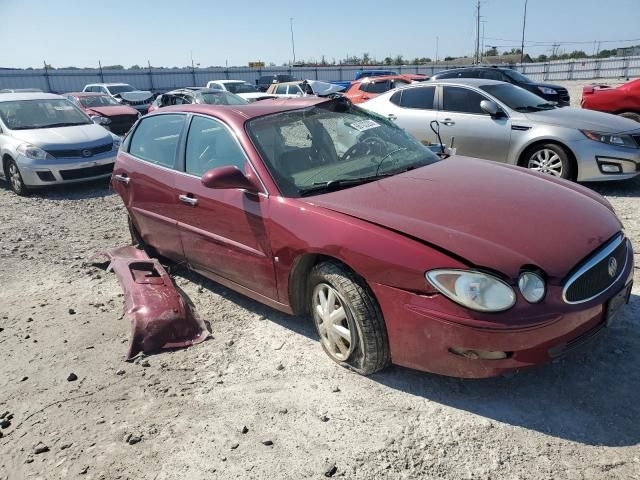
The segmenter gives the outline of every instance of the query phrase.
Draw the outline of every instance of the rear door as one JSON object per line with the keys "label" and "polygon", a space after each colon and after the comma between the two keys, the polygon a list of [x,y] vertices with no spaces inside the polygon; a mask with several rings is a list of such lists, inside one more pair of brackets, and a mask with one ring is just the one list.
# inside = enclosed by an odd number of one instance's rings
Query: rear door
{"label": "rear door", "polygon": [[399,126],[406,130],[417,139],[425,144],[438,143],[436,136],[430,127],[432,121],[437,119],[436,100],[436,86],[419,86],[421,87],[408,88],[400,90],[393,94],[389,100],[387,113],[388,118],[394,121]]}
{"label": "rear door", "polygon": [[266,195],[250,193],[240,189],[213,189],[205,187],[201,181],[202,174],[213,168],[231,165],[255,176],[244,152],[232,131],[223,123],[210,117],[193,115],[187,136],[183,160],[184,174],[178,176],[176,183],[177,193],[181,199],[179,220],[178,224],[186,259],[192,268],[212,277],[218,276],[273,299],[277,299],[274,267],[265,223],[269,199]]}
{"label": "rear door", "polygon": [[156,114],[144,118],[126,140],[116,162],[113,175],[113,187],[122,197],[132,220],[145,242],[156,249],[159,253],[173,260],[179,261],[183,258],[181,241],[177,227],[177,216],[180,212],[175,183],[178,147],[187,116],[183,114]]}
{"label": "rear door", "polygon": [[455,146],[458,154],[503,162],[506,161],[509,150],[511,134],[511,120],[506,116],[495,118],[484,112],[480,107],[481,100],[491,100],[474,89],[465,86],[441,85],[441,95],[440,110],[437,116],[440,126],[440,132],[443,140],[446,144],[451,145],[451,139],[455,137]]}

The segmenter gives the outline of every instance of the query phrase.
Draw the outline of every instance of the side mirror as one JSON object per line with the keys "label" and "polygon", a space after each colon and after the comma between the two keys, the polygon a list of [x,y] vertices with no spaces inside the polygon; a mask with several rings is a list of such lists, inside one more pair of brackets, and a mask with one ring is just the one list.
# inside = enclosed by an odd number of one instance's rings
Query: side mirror
{"label": "side mirror", "polygon": [[481,109],[487,113],[492,117],[501,117],[503,114],[502,110],[499,107],[495,102],[487,100],[481,100],[480,105]]}
{"label": "side mirror", "polygon": [[241,170],[234,166],[225,166],[212,169],[204,173],[201,180],[203,185],[208,188],[219,189],[242,189],[252,193],[258,193],[261,189],[255,180],[246,176]]}

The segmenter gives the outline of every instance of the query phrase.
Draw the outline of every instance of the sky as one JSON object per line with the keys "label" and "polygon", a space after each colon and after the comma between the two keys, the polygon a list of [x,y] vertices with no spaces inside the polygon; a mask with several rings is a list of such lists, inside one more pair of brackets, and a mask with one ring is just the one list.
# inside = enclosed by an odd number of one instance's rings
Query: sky
{"label": "sky", "polygon": [[[328,61],[366,52],[379,59],[400,54],[406,59],[436,56],[436,37],[438,37],[438,57],[473,55],[475,40],[475,0],[398,0],[390,2],[276,0],[206,1],[184,0],[113,0],[88,2],[84,0],[0,0],[0,67],[41,67],[44,61],[55,67],[97,67],[99,59],[103,65],[147,65],[171,67],[191,65],[191,56],[199,66],[245,66],[251,61],[273,62],[280,65],[292,60],[290,17],[293,21],[296,60],[320,60],[323,54]],[[528,0],[525,52],[534,55],[551,54],[551,43],[560,42],[562,50],[582,49],[590,53],[597,48],[596,42],[601,41],[600,49],[640,44],[640,0]],[[484,22],[485,50],[494,44],[502,51],[520,45],[525,0],[483,0],[481,4],[481,18]]]}

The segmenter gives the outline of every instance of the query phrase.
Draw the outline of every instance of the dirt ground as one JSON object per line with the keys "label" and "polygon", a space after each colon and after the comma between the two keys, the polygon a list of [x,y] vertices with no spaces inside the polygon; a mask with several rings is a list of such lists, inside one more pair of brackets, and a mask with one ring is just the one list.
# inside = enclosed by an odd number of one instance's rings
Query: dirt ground
{"label": "dirt ground", "polygon": [[[173,276],[212,327],[212,339],[191,348],[149,356],[146,365],[124,362],[130,326],[122,316],[122,293],[115,276],[90,265],[95,252],[128,243],[125,210],[104,181],[87,185],[41,191],[28,198],[18,198],[0,182],[0,415],[11,424],[0,430],[0,480],[15,479],[297,479],[334,477],[353,479],[640,479],[640,274],[640,255],[636,255],[635,284],[630,305],[605,334],[587,348],[546,366],[489,380],[459,380],[393,367],[366,379],[336,365],[322,352],[309,319],[286,316],[185,270],[173,270]],[[640,179],[620,183],[589,185],[609,199],[624,222],[636,252],[640,252]],[[72,372],[78,380],[67,381]]]}

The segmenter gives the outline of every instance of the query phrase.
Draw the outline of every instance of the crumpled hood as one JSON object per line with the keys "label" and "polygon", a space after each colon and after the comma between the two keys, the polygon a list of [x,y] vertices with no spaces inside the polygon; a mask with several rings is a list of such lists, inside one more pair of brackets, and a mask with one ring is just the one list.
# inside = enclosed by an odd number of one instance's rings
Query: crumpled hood
{"label": "crumpled hood", "polygon": [[93,123],[75,126],[44,129],[22,130],[12,130],[11,136],[44,149],[64,149],[87,148],[104,145],[113,140],[113,136],[105,129],[101,126]]}
{"label": "crumpled hood", "polygon": [[241,93],[235,94],[247,100],[252,99],[257,99],[261,98],[270,97],[270,95],[269,95],[264,92],[249,92],[245,93]]}
{"label": "crumpled hood", "polygon": [[375,182],[303,199],[308,203],[377,224],[434,245],[468,261],[473,266],[492,268],[516,279],[522,265],[536,265],[556,280],[564,277],[579,262],[622,228],[620,223],[603,198],[584,187],[555,179],[548,180],[528,170],[487,161],[461,157],[454,157],[437,163]]}
{"label": "crumpled hood", "polygon": [[339,92],[344,91],[346,87],[340,85],[314,80],[304,80],[305,83],[309,84],[314,93],[319,96],[326,96],[335,93]]}
{"label": "crumpled hood", "polygon": [[120,94],[116,95],[127,101],[140,101],[151,100],[153,94],[149,91],[132,91],[130,92],[124,92]]}
{"label": "crumpled hood", "polygon": [[616,133],[632,131],[640,131],[640,125],[635,121],[615,115],[596,111],[572,107],[565,107],[546,111],[526,113],[525,116],[532,121],[539,122],[571,128],[593,130],[601,132]]}
{"label": "crumpled hood", "polygon": [[110,106],[94,107],[85,109],[85,112],[89,115],[99,115],[107,117],[119,115],[128,115],[137,116],[138,111],[133,108],[129,106],[123,105],[113,105],[115,106]]}

